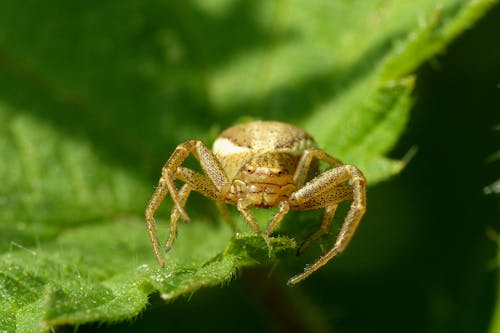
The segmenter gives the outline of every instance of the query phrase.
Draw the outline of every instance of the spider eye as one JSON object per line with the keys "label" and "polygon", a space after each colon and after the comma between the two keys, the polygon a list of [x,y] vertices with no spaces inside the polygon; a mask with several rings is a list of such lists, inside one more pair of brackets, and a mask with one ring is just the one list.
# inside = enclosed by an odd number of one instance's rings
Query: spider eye
{"label": "spider eye", "polygon": [[250,174],[252,174],[254,171],[254,169],[250,167],[247,168],[247,173]]}
{"label": "spider eye", "polygon": [[281,171],[279,171],[278,174],[280,176],[284,173]]}

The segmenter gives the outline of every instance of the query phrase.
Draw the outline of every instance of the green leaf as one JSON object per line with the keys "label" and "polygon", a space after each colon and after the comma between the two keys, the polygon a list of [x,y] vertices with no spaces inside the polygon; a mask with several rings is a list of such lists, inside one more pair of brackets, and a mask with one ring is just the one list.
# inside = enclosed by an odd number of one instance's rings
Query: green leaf
{"label": "green leaf", "polygon": [[[193,138],[212,140],[222,128],[245,118],[275,119],[294,123],[310,132],[325,150],[364,171],[371,185],[398,173],[406,162],[386,157],[406,125],[417,67],[432,57],[492,7],[497,1],[445,1],[437,8],[432,1],[383,1],[245,2],[223,1],[205,2],[121,1],[116,3],[60,0],[20,3],[8,0],[0,2],[0,248],[0,332],[46,332],[57,325],[120,321],[134,317],[146,308],[149,296],[157,292],[167,301],[201,288],[226,283],[244,266],[270,263],[294,253],[297,244],[293,235],[272,238],[270,254],[263,238],[249,234],[240,218],[239,227],[243,232],[233,236],[229,228],[219,220],[205,200],[194,197],[194,204],[187,205],[193,223],[180,225],[178,239],[167,256],[166,268],[158,267],[149,244],[142,212],[165,160],[178,142]],[[158,221],[160,238],[166,239],[168,199]]]}

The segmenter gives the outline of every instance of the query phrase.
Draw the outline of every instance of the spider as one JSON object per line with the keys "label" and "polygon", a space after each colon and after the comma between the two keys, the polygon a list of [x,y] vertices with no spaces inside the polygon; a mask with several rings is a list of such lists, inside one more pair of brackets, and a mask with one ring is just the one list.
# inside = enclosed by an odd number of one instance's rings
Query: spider
{"label": "spider", "polygon": [[[196,191],[220,204],[223,213],[228,211],[225,204],[235,205],[255,234],[260,234],[259,226],[248,207],[277,207],[277,211],[267,226],[264,237],[269,237],[282,220],[289,210],[306,210],[325,209],[320,229],[308,236],[298,248],[298,253],[302,253],[309,244],[330,231],[332,219],[339,203],[350,200],[352,202],[332,248],[310,265],[306,266],[303,272],[293,277],[288,281],[288,285],[295,285],[306,278],[344,250],[353,236],[366,209],[366,201],[365,178],[361,171],[354,166],[344,164],[317,147],[313,138],[301,129],[285,123],[270,121],[255,121],[234,126],[224,131],[214,142],[212,151],[200,140],[190,140],[179,144],[163,167],[159,183],[146,207],[145,213],[148,231],[155,255],[161,267],[165,263],[160,251],[160,246],[156,235],[154,214],[165,197],[169,192],[174,203],[171,213],[169,237],[165,246],[165,252],[170,249],[176,237],[179,217],[188,222],[189,218],[184,207],[191,191]],[[204,174],[182,166],[190,153],[199,161]],[[327,163],[333,167],[318,175],[319,160]],[[174,183],[175,178],[185,183],[178,190]]]}

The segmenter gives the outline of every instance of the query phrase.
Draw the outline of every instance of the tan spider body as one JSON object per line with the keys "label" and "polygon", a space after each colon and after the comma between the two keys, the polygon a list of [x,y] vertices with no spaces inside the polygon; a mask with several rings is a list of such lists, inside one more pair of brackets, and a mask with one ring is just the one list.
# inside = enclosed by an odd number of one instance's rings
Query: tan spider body
{"label": "tan spider body", "polygon": [[[362,173],[353,165],[345,165],[318,148],[313,138],[299,128],[284,123],[267,121],[256,121],[228,128],[215,141],[211,152],[201,141],[191,140],[180,144],[163,167],[159,184],[148,204],[145,212],[149,233],[156,257],[163,267],[164,261],[156,235],[153,215],[168,192],[175,203],[171,213],[170,234],[164,249],[168,250],[172,246],[177,230],[177,222],[180,216],[185,220],[189,219],[183,208],[192,189],[222,204],[227,203],[235,205],[255,233],[259,233],[259,227],[248,207],[278,207],[277,212],[267,226],[264,238],[268,238],[289,210],[302,210],[325,209],[325,213],[319,230],[308,237],[299,247],[298,252],[302,252],[312,241],[329,232],[332,220],[338,204],[343,201],[352,200],[351,206],[346,216],[333,248],[323,255],[315,262],[305,268],[304,272],[291,278],[288,283],[292,285],[301,281],[328,262],[332,258],[344,250],[352,237],[365,211],[366,206],[365,179]],[[199,161],[204,174],[199,173],[181,165],[190,153]],[[329,164],[333,167],[318,175],[318,166],[320,160]],[[177,178],[185,183],[178,191],[173,181]]]}

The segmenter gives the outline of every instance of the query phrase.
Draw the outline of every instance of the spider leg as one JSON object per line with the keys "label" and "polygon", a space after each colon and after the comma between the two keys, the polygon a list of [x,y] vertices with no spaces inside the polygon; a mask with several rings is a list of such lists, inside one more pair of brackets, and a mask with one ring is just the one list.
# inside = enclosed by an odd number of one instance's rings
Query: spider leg
{"label": "spider leg", "polygon": [[299,161],[294,175],[294,179],[293,183],[299,188],[303,186],[311,172],[315,172],[318,167],[317,164],[313,163],[314,159],[321,160],[328,163],[333,167],[337,167],[342,165],[342,162],[335,158],[331,156],[322,150],[317,148],[312,148],[304,151]]}
{"label": "spider leg", "polygon": [[[169,237],[164,247],[165,252],[169,251],[172,246],[177,234],[177,223],[180,216],[179,211],[175,205],[172,209],[170,218]],[[179,191],[180,204],[181,204],[183,208],[191,191],[191,187],[187,184],[184,184]]]}
{"label": "spider leg", "polygon": [[[162,169],[162,174],[157,187],[154,192],[146,207],[145,214],[148,231],[155,255],[160,265],[164,266],[164,260],[161,254],[158,240],[156,234],[154,216],[162,201],[169,192],[172,197],[176,210],[172,212],[175,221],[174,226],[170,225],[176,232],[177,213],[186,221],[190,220],[183,207],[190,191],[186,190],[185,194],[181,195],[175,186],[174,181],[177,176],[196,174],[200,176],[193,176],[194,182],[189,184],[192,189],[199,190],[205,195],[210,197],[213,192],[217,192],[217,199],[226,195],[229,190],[230,184],[220,164],[216,158],[203,142],[196,140],[191,140],[178,145],[175,150]],[[202,169],[206,175],[206,177],[191,170],[192,173],[187,172],[179,174],[178,170],[190,170],[181,166],[190,153],[198,160]],[[203,180],[198,187],[196,181],[201,179],[202,176]],[[175,238],[175,232],[168,237]],[[202,189],[207,189],[208,193],[204,193]],[[204,186],[210,182],[211,186]]]}
{"label": "spider leg", "polygon": [[230,211],[227,206],[226,203],[220,201],[216,201],[216,204],[219,211],[224,220],[225,220],[233,232],[234,233],[238,232],[237,231],[236,225],[234,221]]}
{"label": "spider leg", "polygon": [[302,254],[307,247],[313,242],[322,236],[329,233],[334,215],[338,206],[337,204],[325,207],[325,211],[320,228],[316,231],[310,234],[302,243],[297,250],[297,255]]}
{"label": "spider leg", "polygon": [[[192,190],[196,191],[209,198],[214,200],[218,200],[221,195],[220,191],[216,188],[212,182],[208,177],[188,168],[182,166],[177,168],[176,177],[190,186]],[[177,209],[179,207],[173,206]],[[181,205],[182,208],[185,205]],[[180,197],[180,190],[179,195]]]}
{"label": "spider leg", "polygon": [[178,169],[191,153],[200,163],[200,165],[205,173],[219,193],[223,195],[229,191],[230,184],[219,162],[213,154],[203,142],[196,140],[190,140],[178,145],[173,153],[162,169],[162,176],[160,180],[163,179],[181,216],[185,221],[190,219],[180,204],[180,200],[174,182],[175,177]]}
{"label": "spider leg", "polygon": [[281,221],[283,218],[288,212],[290,208],[288,201],[281,201],[278,206],[278,210],[271,221],[269,223],[266,229],[267,236],[270,236],[273,231]]}
{"label": "spider leg", "polygon": [[237,200],[237,208],[243,216],[252,230],[256,235],[259,234],[260,230],[258,225],[256,221],[248,207],[251,203],[245,198],[241,198]]}
{"label": "spider leg", "polygon": [[[185,183],[178,192],[179,198],[179,203],[183,209],[191,191],[194,190],[212,199],[217,199],[219,195],[218,191],[207,177],[197,172],[185,167],[178,167],[176,177],[185,182]],[[171,212],[169,237],[165,246],[165,251],[168,251],[172,246],[177,234],[177,223],[181,215],[177,206],[174,206]]]}
{"label": "spider leg", "polygon": [[[289,285],[297,284],[344,250],[355,232],[366,209],[366,192],[365,187],[366,181],[364,176],[356,167],[349,165],[343,165],[332,169],[328,170],[319,176],[307,182],[304,186],[292,194],[289,200],[293,209],[311,209],[330,206],[350,198],[352,198],[352,202],[349,210],[345,218],[341,229],[332,248],[312,264],[304,269],[304,272],[293,277],[288,282]],[[339,185],[349,181],[350,179],[350,185]],[[347,195],[347,190],[351,190],[350,195]]]}
{"label": "spider leg", "polygon": [[145,217],[146,217],[148,233],[153,247],[154,253],[161,267],[163,267],[166,264],[160,251],[160,247],[156,233],[155,226],[154,214],[158,208],[168,192],[168,190],[163,179],[160,178],[159,184],[155,190],[146,207],[145,212]]}
{"label": "spider leg", "polygon": [[331,227],[331,223],[337,208],[337,203],[343,202],[352,199],[352,186],[348,185],[340,185],[333,188],[330,192],[322,193],[320,191],[320,195],[312,196],[300,205],[293,206],[293,209],[298,210],[309,210],[325,208],[325,212],[321,224],[320,229],[310,234],[299,247],[297,251],[297,255],[302,254],[305,249],[314,241],[323,235],[328,233]]}
{"label": "spider leg", "polygon": [[[276,226],[282,219],[289,209],[289,204],[285,201],[280,203],[279,210],[269,224],[267,228],[267,232],[261,234],[262,237],[267,245],[269,258],[271,257],[272,251],[272,247],[269,236],[272,230],[273,226]],[[251,203],[245,198],[241,198],[237,200],[237,208],[243,216],[256,236],[261,232],[259,226],[248,207]]]}

